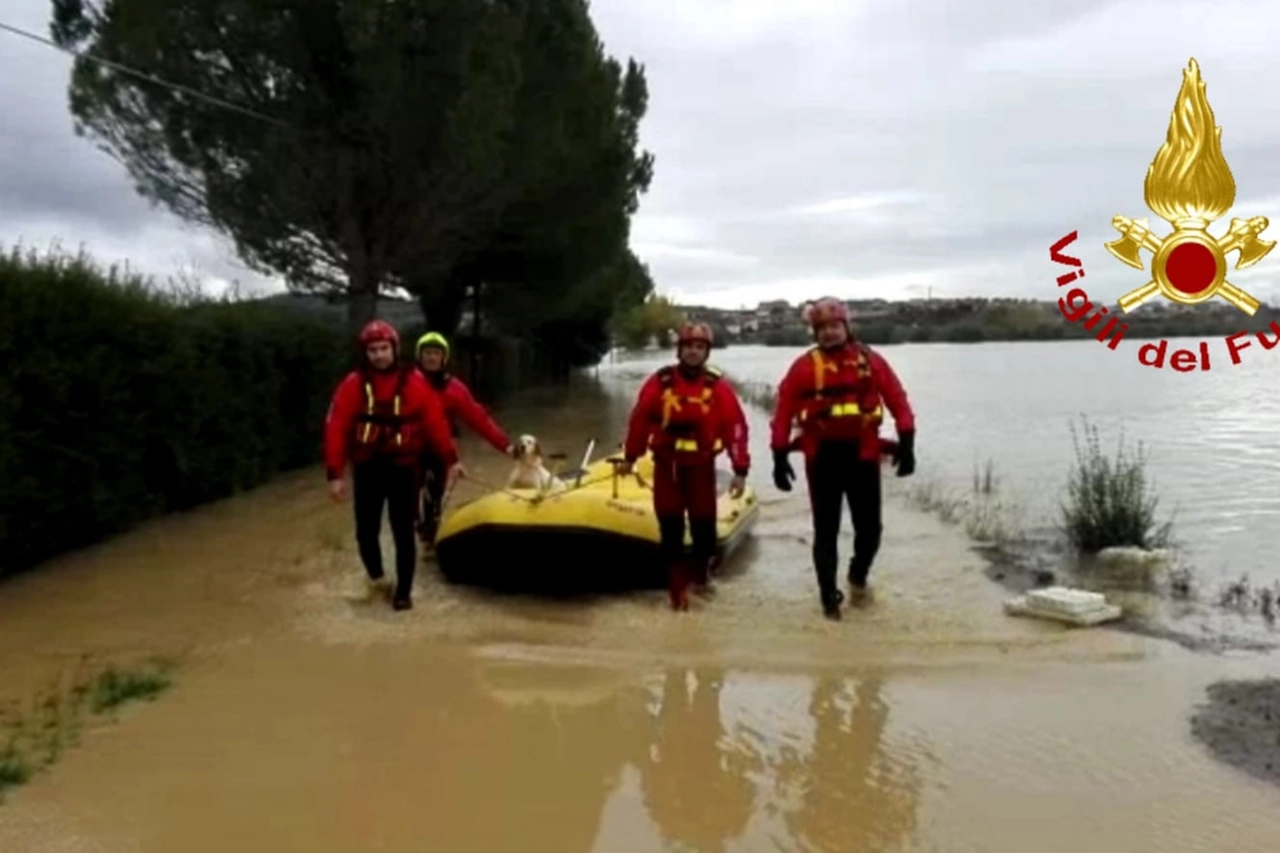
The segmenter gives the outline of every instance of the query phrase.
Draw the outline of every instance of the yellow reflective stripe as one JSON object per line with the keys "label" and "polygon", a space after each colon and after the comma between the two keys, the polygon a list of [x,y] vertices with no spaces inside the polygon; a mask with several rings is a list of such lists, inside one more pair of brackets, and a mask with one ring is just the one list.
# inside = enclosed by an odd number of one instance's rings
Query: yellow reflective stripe
{"label": "yellow reflective stripe", "polygon": [[[375,399],[373,389],[371,383],[366,382],[364,386],[367,401],[366,412],[369,417],[374,416],[375,406]],[[366,420],[363,430],[361,439],[362,443],[368,443],[372,427],[372,423]]]}
{"label": "yellow reflective stripe", "polygon": [[[672,413],[682,411],[681,399],[670,388],[663,392],[663,404],[661,428],[666,429],[669,425]],[[713,393],[710,388],[706,388],[698,398],[686,398],[688,402],[700,404],[705,412],[710,412]]]}
{"label": "yellow reflective stripe", "polygon": [[[674,449],[681,452],[697,452],[699,449],[699,443],[693,439],[677,439],[674,443]],[[716,453],[723,449],[723,443],[720,439],[715,439],[712,448]]]}
{"label": "yellow reflective stripe", "polygon": [[821,353],[821,350],[815,347],[811,352],[811,358],[813,362],[814,382],[814,390],[816,394],[820,394],[823,390],[825,378],[825,369],[826,365]]}
{"label": "yellow reflective stripe", "polygon": [[669,425],[671,414],[680,410],[680,404],[679,399],[669,388],[663,392],[663,408],[661,426],[664,430]]}
{"label": "yellow reflective stripe", "polygon": [[[855,403],[845,403],[843,404],[835,404],[829,409],[825,411],[825,414],[832,417],[843,417],[856,416],[862,414],[860,407]],[[882,417],[883,413],[882,407],[878,405],[870,414],[869,417],[876,418]],[[799,417],[802,422],[808,419],[810,415],[807,410],[802,410]]]}
{"label": "yellow reflective stripe", "polygon": [[[366,413],[369,418],[373,418],[376,412],[376,400],[372,384],[366,382],[364,386],[366,398]],[[374,425],[371,421],[366,421],[360,434],[360,443],[369,443]],[[393,399],[392,403],[394,415],[398,419],[401,413],[401,397],[398,393]],[[403,436],[402,431],[397,423],[395,441],[397,446],[403,446]]]}

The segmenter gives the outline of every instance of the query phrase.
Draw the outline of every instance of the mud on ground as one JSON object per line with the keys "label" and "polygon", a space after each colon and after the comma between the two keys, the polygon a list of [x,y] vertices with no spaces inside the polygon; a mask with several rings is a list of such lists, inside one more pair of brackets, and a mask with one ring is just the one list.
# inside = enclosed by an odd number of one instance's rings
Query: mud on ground
{"label": "mud on ground", "polygon": [[1192,733],[1218,759],[1265,781],[1280,785],[1280,678],[1254,681],[1224,681],[1215,683],[1208,688],[1208,701],[1196,711],[1191,720]]}
{"label": "mud on ground", "polygon": [[[997,546],[976,545],[973,549],[987,560],[986,576],[1011,593],[1022,594],[1029,590],[1059,584],[1073,586],[1079,580],[1067,569],[1061,549],[1046,541],[1032,540],[1027,542]],[[1127,613],[1123,620],[1105,624],[1102,628],[1173,642],[1191,651],[1217,654],[1234,651],[1267,652],[1280,649],[1280,644],[1252,637],[1224,633],[1217,627],[1210,629],[1194,620],[1181,624],[1162,619],[1141,618]],[[1189,604],[1191,593],[1186,579],[1172,575],[1162,587],[1151,592],[1155,598],[1175,608]]]}

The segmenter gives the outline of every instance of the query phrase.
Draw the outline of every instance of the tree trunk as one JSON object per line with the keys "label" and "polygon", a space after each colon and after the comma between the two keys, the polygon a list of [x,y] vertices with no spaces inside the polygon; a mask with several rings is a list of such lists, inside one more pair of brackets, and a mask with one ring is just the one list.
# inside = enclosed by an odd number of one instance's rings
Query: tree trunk
{"label": "tree trunk", "polygon": [[427,327],[448,337],[454,336],[457,332],[466,298],[465,286],[450,279],[433,288],[424,288],[416,291],[419,295],[418,300],[422,310]]}
{"label": "tree trunk", "polygon": [[376,317],[378,298],[378,293],[376,283],[370,282],[367,278],[351,275],[349,279],[349,285],[347,297],[347,318],[348,330],[353,340],[365,324]]}

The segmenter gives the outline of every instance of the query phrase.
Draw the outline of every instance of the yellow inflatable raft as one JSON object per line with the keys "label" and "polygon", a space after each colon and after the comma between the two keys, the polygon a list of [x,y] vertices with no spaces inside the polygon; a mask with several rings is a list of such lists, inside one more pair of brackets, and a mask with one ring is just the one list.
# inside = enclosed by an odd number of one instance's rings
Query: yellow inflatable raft
{"label": "yellow inflatable raft", "polygon": [[[648,455],[636,463],[634,475],[622,476],[615,473],[616,457],[559,475],[564,488],[542,492],[521,489],[497,491],[446,513],[436,537],[436,559],[448,581],[523,586],[654,587],[666,584],[665,568],[659,558],[659,531],[652,504],[653,459]],[[717,557],[722,561],[741,545],[759,517],[757,493],[749,486],[737,500],[728,495],[729,471],[718,471]],[[686,528],[686,548],[691,542]]]}

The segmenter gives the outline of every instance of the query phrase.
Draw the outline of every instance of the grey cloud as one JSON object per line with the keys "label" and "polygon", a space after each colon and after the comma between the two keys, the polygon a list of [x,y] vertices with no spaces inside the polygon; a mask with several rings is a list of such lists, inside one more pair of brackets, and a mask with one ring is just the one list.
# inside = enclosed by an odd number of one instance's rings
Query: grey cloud
{"label": "grey cloud", "polygon": [[[135,192],[125,167],[98,149],[91,141],[76,136],[67,104],[67,85],[72,61],[64,53],[0,31],[0,233],[0,245],[20,244],[42,250],[57,246],[72,253],[82,248],[106,265],[127,262],[130,270],[164,279],[183,273],[203,279],[214,289],[237,279],[250,290],[273,289],[280,286],[240,265],[226,240],[199,228],[192,228],[147,202]],[[47,32],[49,5],[47,0],[9,0],[0,16],[2,21],[42,36]]]}
{"label": "grey cloud", "polygon": [[[598,0],[591,8],[609,52],[645,63],[652,97],[641,140],[657,157],[655,182],[633,227],[633,240],[663,289],[736,303],[735,287],[794,291],[797,282],[890,281],[900,297],[933,292],[1056,297],[1047,245],[1074,228],[1091,287],[1112,297],[1143,282],[1104,251],[1112,215],[1149,216],[1141,196],[1144,171],[1164,137],[1187,57],[1199,58],[1242,203],[1280,198],[1271,159],[1280,141],[1279,99],[1259,84],[1280,74],[1280,56],[1273,47],[1280,6],[1240,0],[1221,0],[1208,16],[1203,4],[1090,0],[1077,4],[971,0],[859,3],[835,0],[708,0],[699,4]],[[250,277],[199,233],[175,231],[173,220],[134,197],[123,168],[72,135],[65,102],[66,60],[50,51],[0,36],[0,236],[36,221],[45,234],[60,227],[69,243],[84,234],[163,269],[172,268],[174,253],[191,255],[209,275]],[[801,213],[796,209],[850,197],[913,193],[919,197],[858,212]],[[1238,279],[1261,295],[1280,292],[1280,260],[1269,259]],[[46,0],[14,0],[19,24],[44,32]],[[1274,210],[1234,210],[1235,215],[1271,215],[1280,226],[1280,202]]]}
{"label": "grey cloud", "polygon": [[[49,217],[67,218],[72,227],[94,227],[126,233],[153,218],[146,203],[136,197],[124,169],[89,142],[76,136],[67,104],[67,87],[71,58],[50,48],[0,32],[0,114],[5,115],[0,140],[0,222],[7,232],[13,223]],[[21,0],[8,4],[1,19],[42,36],[47,30],[48,3],[43,0]]]}
{"label": "grey cloud", "polygon": [[[694,74],[697,56],[662,54],[681,108],[678,146],[665,150],[666,118],[656,103],[647,139],[658,153],[658,178],[641,212],[696,216],[708,222],[718,248],[761,258],[751,276],[776,275],[781,280],[832,275],[835,269],[852,278],[1004,260],[1005,271],[992,275],[955,274],[982,292],[1031,295],[1053,288],[1047,245],[1068,230],[1080,229],[1082,248],[1097,268],[1089,277],[1097,287],[1123,290],[1137,273],[1110,259],[1101,243],[1116,236],[1109,226],[1112,215],[1149,216],[1141,196],[1146,167],[1162,141],[1188,55],[1199,57],[1242,201],[1276,193],[1269,160],[1280,128],[1258,104],[1257,80],[1280,63],[1259,40],[1235,61],[1222,33],[1245,22],[1260,30],[1268,10],[1242,4],[1215,10],[1217,34],[1190,24],[1189,5],[1174,8],[1097,2],[1067,9],[1047,4],[877,4],[852,27],[845,21],[847,56],[822,55],[841,34],[753,51],[752,62],[771,73],[752,76],[753,88],[726,84],[716,74]],[[941,198],[914,211],[895,211],[879,228],[837,216],[792,220],[769,212],[839,196],[909,188],[935,193]],[[686,292],[723,287],[731,272],[664,258],[652,263],[661,284]],[[1253,274],[1260,287],[1273,287],[1274,277],[1260,270]],[[1167,12],[1175,18],[1175,31],[1160,30],[1160,16]],[[1132,27],[1140,23],[1146,35],[1135,49]],[[625,45],[643,58],[648,44]],[[903,227],[921,239],[898,239]],[[1036,69],[1038,50],[1049,72]],[[820,81],[805,77],[822,68]],[[618,29],[615,50],[626,39]]]}

